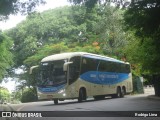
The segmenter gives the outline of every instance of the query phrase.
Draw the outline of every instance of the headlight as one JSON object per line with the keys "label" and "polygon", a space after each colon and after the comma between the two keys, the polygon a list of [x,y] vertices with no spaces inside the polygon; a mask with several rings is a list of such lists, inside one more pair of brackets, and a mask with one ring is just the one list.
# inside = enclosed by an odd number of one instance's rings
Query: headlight
{"label": "headlight", "polygon": [[59,93],[61,93],[65,92],[65,89],[63,89],[58,92]]}
{"label": "headlight", "polygon": [[65,97],[66,95],[64,92],[63,96]]}

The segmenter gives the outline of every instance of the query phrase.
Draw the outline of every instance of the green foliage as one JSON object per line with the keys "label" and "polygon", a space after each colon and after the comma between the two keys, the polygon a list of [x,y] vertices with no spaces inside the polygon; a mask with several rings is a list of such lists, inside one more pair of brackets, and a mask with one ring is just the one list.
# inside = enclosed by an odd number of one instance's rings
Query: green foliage
{"label": "green foliage", "polygon": [[15,14],[19,12],[23,14],[28,14],[32,12],[36,6],[40,4],[44,4],[46,2],[43,0],[27,0],[23,1],[17,0],[1,0],[0,3],[0,21],[6,19],[7,19],[10,14]]}
{"label": "green foliage", "polygon": [[126,58],[128,62],[129,61],[132,65],[132,73],[137,76],[140,76],[142,72],[142,58],[143,60],[142,55],[145,53],[142,50],[141,46],[141,42],[139,38],[135,37],[134,32],[135,31],[127,31],[125,34],[125,38],[127,41],[126,45],[121,50],[120,52],[122,52]]}
{"label": "green foliage", "polygon": [[136,37],[135,41],[132,41],[130,51],[133,50],[132,52],[131,59],[136,59],[135,63],[136,62],[141,64],[143,73],[148,74],[159,74],[160,68],[159,62],[160,56],[159,42],[160,36],[160,16],[159,12],[160,10],[160,5],[159,7],[160,1],[150,0],[143,0],[141,1],[136,1],[138,2],[132,1],[132,2],[130,6],[125,13],[125,17],[124,15],[125,21],[125,25],[128,31],[129,30],[134,31]]}
{"label": "green foliage", "polygon": [[152,74],[156,74],[159,73],[160,69],[159,61],[160,57],[159,49],[158,51],[157,51],[155,43],[151,38],[146,38],[143,43],[141,47],[141,48],[143,52],[143,54],[141,54],[142,62],[142,64],[143,70],[148,71],[148,73]]}
{"label": "green foliage", "polygon": [[17,92],[12,92],[11,97],[12,95],[12,99],[11,99],[13,102],[20,101],[22,96],[22,95],[21,91],[15,91]]}
{"label": "green foliage", "polygon": [[4,34],[5,33],[0,32],[0,83],[2,78],[3,78],[4,74],[8,73],[7,72],[6,69],[8,69],[13,63],[12,59],[13,61],[13,56],[11,52],[10,51],[11,48],[13,43],[9,37]]}
{"label": "green foliage", "polygon": [[14,42],[14,53],[16,57],[16,61],[15,61],[18,66],[22,65],[24,60],[29,57],[33,55],[43,46],[55,43],[63,42],[68,43],[77,42],[78,40],[78,35],[80,31],[86,31],[82,29],[85,29],[84,25],[78,25],[70,19],[72,18],[70,14],[71,8],[69,7],[65,7],[63,8],[59,8],[52,10],[46,11],[40,14],[38,13],[30,14],[32,15],[28,16],[27,20],[20,23],[17,27],[12,29],[9,32],[8,30],[8,35],[13,38]]}
{"label": "green foliage", "polygon": [[79,4],[80,5],[84,5],[88,8],[86,9],[90,9],[94,8],[94,7],[97,3],[105,5],[108,3],[108,4],[113,3],[118,7],[123,6],[124,7],[128,5],[128,0],[69,0],[70,2],[76,5]]}
{"label": "green foliage", "polygon": [[2,102],[7,101],[11,100],[10,99],[10,94],[8,90],[9,89],[3,88],[5,87],[0,87],[0,100],[2,100]]}
{"label": "green foliage", "polygon": [[69,48],[68,47],[63,44],[65,43],[56,43],[58,44],[54,44],[46,45],[39,49],[35,55],[27,58],[24,62],[26,64],[30,66],[37,65],[40,61],[41,59],[49,55],[50,55],[54,54],[68,51]]}
{"label": "green foliage", "polygon": [[47,45],[41,48],[36,54],[32,56],[27,58],[24,62],[26,65],[30,66],[37,65],[41,60],[43,58],[47,56],[63,52],[83,52],[98,53],[103,52],[98,49],[101,49],[97,46],[93,46],[91,43],[91,45],[77,46],[77,43],[69,45],[70,46],[65,45],[62,41],[62,43],[53,44]]}
{"label": "green foliage", "polygon": [[26,102],[32,102],[37,101],[36,89],[34,88],[26,88],[22,95],[21,102],[25,103]]}
{"label": "green foliage", "polygon": [[147,36],[151,37],[155,32],[156,34],[158,30],[159,32],[160,18],[160,13],[159,15],[160,8],[159,3],[160,5],[160,1],[154,0],[139,0],[136,2],[133,0],[132,1],[130,6],[127,10],[125,14],[125,17],[126,25],[128,28],[129,29],[133,29],[133,27],[136,31],[136,35],[140,36],[141,37]]}
{"label": "green foliage", "polygon": [[103,50],[105,54],[112,56],[116,56],[120,58],[121,58],[122,54],[119,51],[126,45],[127,41],[125,38],[125,32],[124,32],[122,24],[123,24],[123,15],[124,11],[121,10],[116,8],[109,5],[104,6],[106,7],[100,6],[99,5],[99,9],[101,12],[99,13],[101,17],[97,23],[95,24],[94,29],[95,32],[98,37],[97,42],[101,43],[101,45],[100,45]]}

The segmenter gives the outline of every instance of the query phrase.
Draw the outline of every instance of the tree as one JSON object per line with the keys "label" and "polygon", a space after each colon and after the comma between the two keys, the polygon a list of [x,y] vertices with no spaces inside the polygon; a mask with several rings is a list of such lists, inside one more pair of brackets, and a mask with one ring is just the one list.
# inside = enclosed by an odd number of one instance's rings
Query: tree
{"label": "tree", "polygon": [[22,103],[27,102],[32,102],[37,101],[37,99],[36,90],[32,88],[26,88],[24,91],[24,93],[21,98],[21,102],[24,102]]}
{"label": "tree", "polygon": [[46,2],[43,0],[22,0],[24,1],[16,0],[1,0],[0,3],[0,21],[6,19],[7,19],[10,14],[17,14],[19,12],[23,14],[31,14],[29,13],[33,12],[34,8],[38,5],[40,4],[44,4]]}
{"label": "tree", "polygon": [[50,44],[62,42],[68,44],[79,41],[79,37],[78,35],[81,31],[85,31],[85,27],[84,24],[78,25],[74,22],[70,13],[71,9],[71,7],[64,7],[62,8],[57,8],[53,10],[49,10],[42,13],[33,13],[27,17],[27,19],[21,23],[16,27],[8,31],[7,34],[9,36],[14,40],[14,44],[13,48],[15,56],[15,63],[18,67],[19,66],[23,65],[23,61],[28,57],[33,55],[43,46]]}
{"label": "tree", "polygon": [[7,69],[8,69],[12,66],[13,62],[13,54],[11,52],[11,48],[13,43],[11,39],[12,38],[10,38],[4,34],[5,33],[0,32],[0,83],[5,74],[7,74],[6,68]]}
{"label": "tree", "polygon": [[0,102],[5,102],[6,100],[6,102],[10,100],[10,94],[8,90],[9,89],[3,88],[5,87],[0,87]]}
{"label": "tree", "polygon": [[26,65],[31,66],[39,64],[39,61],[41,61],[41,59],[49,55],[55,54],[63,52],[69,51],[69,48],[65,45],[63,44],[65,43],[56,43],[58,44],[54,44],[46,45],[39,49],[36,54],[27,58],[24,62]]}
{"label": "tree", "polygon": [[[22,1],[18,0],[1,0],[0,3],[0,21],[8,19],[9,15],[12,14],[17,14],[19,12],[23,14],[29,14],[33,11],[36,6],[40,4],[44,4],[45,3],[44,0],[26,0]],[[10,51],[13,44],[10,39],[10,38],[0,31],[0,83],[1,81],[4,76],[5,73],[6,75],[6,69],[8,69],[13,63],[12,58],[13,60],[13,56],[11,52]]]}
{"label": "tree", "polygon": [[146,36],[147,37],[153,37],[157,40],[159,36],[158,36],[157,32],[159,31],[160,19],[160,13],[159,15],[160,7],[160,1],[154,0],[139,0],[136,2],[133,0],[132,1],[129,8],[127,10],[125,14],[125,21],[127,28],[134,29],[136,30],[136,35],[142,38],[142,37]]}
{"label": "tree", "polygon": [[124,45],[122,50],[121,48],[121,52],[125,55],[125,57],[131,64],[132,71],[133,75],[137,76],[141,76],[141,74],[145,72],[144,68],[142,68],[143,61],[144,61],[147,59],[143,57],[142,58],[143,54],[147,54],[145,52],[147,51],[142,50],[145,48],[145,44],[143,47],[142,44],[139,38],[134,35],[136,33],[133,31],[127,31],[125,34],[125,38],[127,42],[125,46]]}
{"label": "tree", "polygon": [[127,29],[130,30],[135,31],[135,35],[141,40],[141,44],[139,44],[139,50],[140,48],[142,52],[137,52],[137,55],[138,53],[140,57],[139,60],[140,60],[142,65],[142,69],[145,75],[153,76],[152,79],[157,82],[155,82],[155,92],[157,96],[160,96],[160,88],[159,90],[160,82],[160,66],[159,62],[160,56],[159,42],[160,44],[159,38],[160,40],[160,13],[159,15],[160,7],[160,1],[154,0],[144,0],[136,1],[132,0],[130,5],[125,14],[125,24]]}
{"label": "tree", "polygon": [[100,48],[103,52],[103,53],[112,56],[110,57],[117,56],[120,58],[124,55],[120,53],[120,49],[126,44],[125,35],[125,33],[123,29],[123,15],[124,11],[120,9],[117,9],[117,7],[111,7],[110,2],[108,1],[105,2],[101,0],[76,0],[71,0],[70,2],[74,3],[72,10],[73,10],[73,16],[77,16],[73,18],[76,22],[81,24],[85,24],[86,28],[85,34],[82,30],[80,37],[80,39],[82,35],[83,40],[87,41],[82,43],[83,44],[91,44],[95,42],[97,42],[98,43]]}
{"label": "tree", "polygon": [[120,53],[120,49],[121,49],[126,45],[127,41],[125,35],[126,35],[123,29],[123,17],[124,11],[115,7],[109,6],[111,5],[107,5],[105,6],[99,6],[99,15],[101,16],[98,22],[95,24],[94,29],[95,32],[98,37],[96,41],[100,44],[101,49],[103,49],[104,53],[113,57],[114,56],[116,56],[120,58],[124,55]]}
{"label": "tree", "polygon": [[87,8],[89,10],[93,8],[94,8],[97,3],[103,5],[101,4],[105,5],[109,3],[109,4],[112,3],[113,3],[118,7],[122,6],[125,7],[129,4],[129,0],[70,0],[68,1],[76,5],[78,4],[81,5],[85,5]]}
{"label": "tree", "polygon": [[20,100],[21,102],[21,98],[22,96],[21,91],[13,91],[11,94],[11,102],[12,104],[19,103]]}
{"label": "tree", "polygon": [[[159,60],[160,52],[159,45],[160,33],[159,35],[160,29],[160,13],[159,15],[160,7],[160,1],[152,0],[143,0],[136,2],[132,1],[130,6],[126,12],[125,15],[125,22],[127,29],[136,31],[135,32],[135,35],[141,39],[141,42],[143,46],[146,46],[142,49],[147,53],[143,55],[143,58],[147,58],[145,59],[147,60],[143,61],[143,67],[147,68],[145,69],[148,71],[152,74],[155,73],[159,74],[160,69]],[[145,67],[148,66],[147,64],[148,64],[153,67]]]}

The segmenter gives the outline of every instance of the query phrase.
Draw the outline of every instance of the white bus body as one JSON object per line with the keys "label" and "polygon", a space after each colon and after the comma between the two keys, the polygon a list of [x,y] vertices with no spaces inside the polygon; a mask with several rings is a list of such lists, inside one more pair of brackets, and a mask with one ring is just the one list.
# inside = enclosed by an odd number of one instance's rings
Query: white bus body
{"label": "white bus body", "polygon": [[44,58],[39,66],[39,71],[40,69],[38,80],[37,91],[39,100],[48,99],[53,99],[55,104],[58,104],[58,100],[73,99],[78,98],[79,103],[80,102],[84,100],[88,97],[92,96],[96,99],[101,99],[109,95],[113,97],[122,97],[126,94],[132,92],[133,88],[132,83],[132,76],[129,63],[126,63],[122,61],[108,57],[103,56],[89,53],[81,52],[72,52],[68,53],[64,53],[52,55]]}

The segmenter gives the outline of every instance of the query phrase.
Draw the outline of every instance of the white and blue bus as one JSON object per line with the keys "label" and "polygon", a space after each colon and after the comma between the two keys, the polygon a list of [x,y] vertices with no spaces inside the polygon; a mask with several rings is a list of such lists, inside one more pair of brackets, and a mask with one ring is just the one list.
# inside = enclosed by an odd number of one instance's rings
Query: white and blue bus
{"label": "white and blue bus", "polygon": [[94,97],[94,99],[102,99],[106,97],[104,96],[120,97],[124,97],[125,94],[132,92],[133,88],[132,83],[132,76],[130,66],[130,64],[116,59],[104,56],[89,53],[83,52],[72,52],[68,53],[65,53],[57,54],[46,57],[42,59],[40,65],[31,67],[30,71],[32,74],[32,70],[33,70],[38,67],[39,71],[39,77],[37,77],[38,85],[37,83],[37,88],[38,100],[52,99],[56,105],[58,102],[67,99],[78,99],[79,103],[87,99],[87,97]]}

